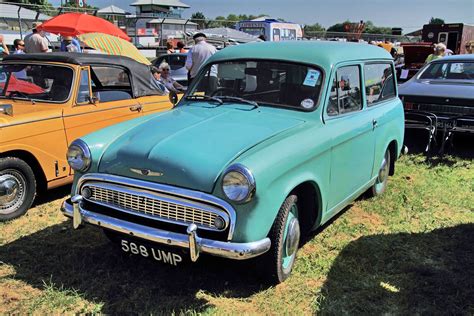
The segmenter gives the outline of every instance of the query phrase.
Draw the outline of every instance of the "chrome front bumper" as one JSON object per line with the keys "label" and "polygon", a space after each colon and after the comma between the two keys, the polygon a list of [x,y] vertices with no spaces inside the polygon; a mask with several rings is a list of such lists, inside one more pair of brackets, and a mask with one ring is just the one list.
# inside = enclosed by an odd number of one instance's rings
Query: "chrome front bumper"
{"label": "chrome front bumper", "polygon": [[246,243],[240,243],[224,242],[201,238],[197,234],[197,226],[194,224],[190,224],[187,229],[187,235],[183,234],[166,231],[129,222],[86,210],[81,207],[82,196],[77,195],[68,200],[64,201],[60,209],[64,215],[73,219],[73,225],[75,229],[79,228],[84,223],[90,224],[121,233],[165,245],[189,249],[190,253],[190,257],[193,262],[197,261],[200,253],[205,253],[216,256],[239,260],[249,259],[260,255],[266,252],[270,249],[271,243],[269,237],[258,241]]}

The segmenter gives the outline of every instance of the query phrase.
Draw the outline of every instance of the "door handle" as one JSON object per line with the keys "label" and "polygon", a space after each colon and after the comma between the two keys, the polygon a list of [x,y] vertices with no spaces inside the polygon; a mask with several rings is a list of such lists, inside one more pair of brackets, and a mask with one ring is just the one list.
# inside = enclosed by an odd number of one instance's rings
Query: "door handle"
{"label": "door handle", "polygon": [[373,127],[374,130],[376,128],[378,124],[377,120],[373,119],[372,123]]}
{"label": "door handle", "polygon": [[135,111],[140,112],[142,110],[142,106],[140,105],[134,105],[129,107],[130,111]]}

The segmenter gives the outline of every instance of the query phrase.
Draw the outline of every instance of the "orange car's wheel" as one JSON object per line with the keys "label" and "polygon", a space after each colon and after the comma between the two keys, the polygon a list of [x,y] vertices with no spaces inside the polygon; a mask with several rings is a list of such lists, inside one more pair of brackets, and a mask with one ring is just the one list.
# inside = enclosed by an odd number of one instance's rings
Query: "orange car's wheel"
{"label": "orange car's wheel", "polygon": [[0,158],[0,221],[4,221],[14,219],[26,213],[33,203],[36,193],[36,182],[34,174],[30,166],[24,161],[20,159],[12,157]]}

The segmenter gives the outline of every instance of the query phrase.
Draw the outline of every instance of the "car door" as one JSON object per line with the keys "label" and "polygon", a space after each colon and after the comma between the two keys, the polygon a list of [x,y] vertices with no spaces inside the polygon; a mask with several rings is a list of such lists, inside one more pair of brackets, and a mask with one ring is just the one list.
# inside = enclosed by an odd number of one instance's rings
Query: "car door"
{"label": "car door", "polygon": [[104,127],[141,116],[141,107],[137,100],[133,98],[131,87],[129,74],[123,68],[108,66],[87,66],[80,68],[75,91],[75,102],[73,106],[63,111],[63,117],[67,140],[69,144],[76,139]]}
{"label": "car door", "polygon": [[373,178],[377,175],[383,159],[390,133],[393,133],[390,125],[393,124],[393,110],[398,104],[396,96],[396,83],[394,77],[394,71],[392,63],[387,61],[367,62],[363,67],[364,77],[364,81],[367,110],[374,124],[375,147],[374,148],[374,163],[372,173]]}
{"label": "car door", "polygon": [[370,181],[373,167],[374,143],[374,137],[372,120],[364,107],[361,86],[361,65],[356,64],[339,66],[331,79],[332,85],[324,116],[327,129],[331,136],[330,194],[328,200],[328,212],[336,211],[365,186]]}

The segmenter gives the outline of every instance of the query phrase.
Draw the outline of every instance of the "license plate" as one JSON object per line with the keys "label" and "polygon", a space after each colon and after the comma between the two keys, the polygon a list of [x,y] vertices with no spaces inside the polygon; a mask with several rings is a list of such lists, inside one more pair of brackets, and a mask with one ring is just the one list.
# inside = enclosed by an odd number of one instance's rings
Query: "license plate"
{"label": "license plate", "polygon": [[449,122],[448,120],[448,122],[438,121],[437,124],[437,128],[446,128],[450,129],[453,128],[453,122]]}
{"label": "license plate", "polygon": [[160,249],[157,249],[153,247],[144,245],[139,243],[121,239],[121,247],[122,251],[135,255],[139,255],[143,257],[152,259],[156,261],[165,263],[176,266],[184,260],[181,255],[168,251]]}

